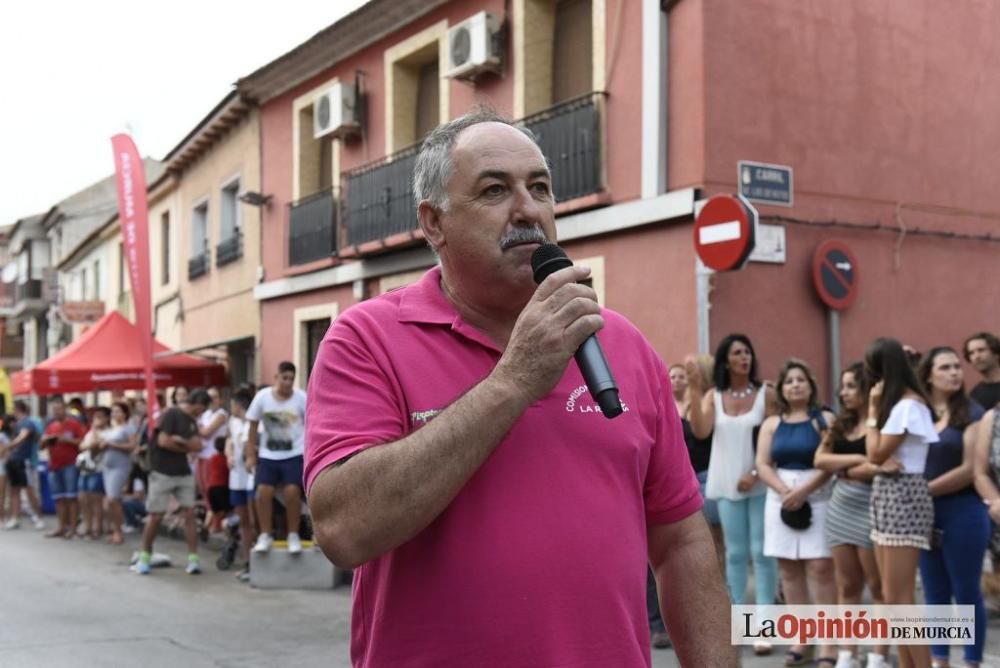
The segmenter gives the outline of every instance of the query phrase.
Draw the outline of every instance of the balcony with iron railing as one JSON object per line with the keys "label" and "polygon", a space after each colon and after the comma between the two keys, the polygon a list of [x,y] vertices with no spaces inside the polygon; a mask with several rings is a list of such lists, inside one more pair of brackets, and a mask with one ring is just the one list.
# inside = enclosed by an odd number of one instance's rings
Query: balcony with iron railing
{"label": "balcony with iron railing", "polygon": [[419,228],[413,198],[413,171],[420,144],[416,144],[377,161],[346,172],[344,176],[345,201],[344,210],[345,243],[349,246],[360,246],[370,242],[381,241],[396,235],[414,232]]}
{"label": "balcony with iron railing", "polygon": [[15,306],[20,303],[30,300],[42,300],[42,281],[37,279],[31,279],[24,282],[15,283],[15,293],[14,300]]}
{"label": "balcony with iron railing", "polygon": [[557,204],[597,193],[603,189],[602,178],[602,121],[601,117],[604,93],[590,93],[566,101],[524,118],[519,122],[532,131],[547,161],[552,174],[552,187]]}
{"label": "balcony with iron railing", "polygon": [[[343,245],[342,256],[366,253],[409,245],[421,238],[413,198],[413,171],[419,148],[417,144],[373,162],[345,172],[343,176]],[[561,103],[522,119],[518,122],[532,131],[551,169],[556,203],[560,204],[603,193],[603,93],[589,93]]]}
{"label": "balcony with iron railing", "polygon": [[242,257],[243,243],[241,229],[235,228],[230,237],[220,242],[216,247],[216,266],[219,267],[232,263]]}
{"label": "balcony with iron railing", "polygon": [[188,264],[188,279],[193,280],[204,275],[209,271],[210,265],[210,251],[206,250],[189,259]]}
{"label": "balcony with iron railing", "polygon": [[45,312],[48,308],[48,302],[55,298],[46,292],[45,282],[40,279],[30,279],[22,282],[17,282],[12,285],[12,295],[11,308],[2,310],[4,314],[18,319],[25,315],[38,315]]}
{"label": "balcony with iron railing", "polygon": [[336,254],[338,246],[337,241],[338,234],[337,217],[338,202],[333,189],[327,189],[301,199],[289,205],[289,217],[288,262],[290,266],[303,265],[329,258]]}

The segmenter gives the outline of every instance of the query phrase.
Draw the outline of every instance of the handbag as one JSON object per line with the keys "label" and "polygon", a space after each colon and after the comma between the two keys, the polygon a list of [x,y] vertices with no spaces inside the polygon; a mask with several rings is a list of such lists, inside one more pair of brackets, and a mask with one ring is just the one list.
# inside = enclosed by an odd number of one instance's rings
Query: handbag
{"label": "handbag", "polygon": [[100,463],[100,455],[95,457],[89,449],[80,453],[77,457],[75,462],[78,469],[85,474],[94,474],[99,471]]}
{"label": "handbag", "polygon": [[794,530],[805,530],[809,528],[811,524],[812,514],[811,506],[807,500],[801,507],[795,510],[781,509],[780,517],[783,523]]}

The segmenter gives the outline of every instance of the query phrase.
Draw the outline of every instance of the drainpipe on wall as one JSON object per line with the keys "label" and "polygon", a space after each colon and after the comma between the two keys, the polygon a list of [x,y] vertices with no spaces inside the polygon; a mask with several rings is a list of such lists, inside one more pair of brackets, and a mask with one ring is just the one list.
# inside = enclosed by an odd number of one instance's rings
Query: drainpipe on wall
{"label": "drainpipe on wall", "polygon": [[700,259],[696,257],[696,303],[698,338],[698,354],[711,354],[710,341],[710,313],[711,305],[710,301],[711,283],[711,277],[715,272],[705,266]]}
{"label": "drainpipe on wall", "polygon": [[669,6],[664,6],[660,0],[642,0],[642,111],[641,198],[651,198],[667,192],[667,140],[668,118],[667,95],[668,67],[668,16]]}

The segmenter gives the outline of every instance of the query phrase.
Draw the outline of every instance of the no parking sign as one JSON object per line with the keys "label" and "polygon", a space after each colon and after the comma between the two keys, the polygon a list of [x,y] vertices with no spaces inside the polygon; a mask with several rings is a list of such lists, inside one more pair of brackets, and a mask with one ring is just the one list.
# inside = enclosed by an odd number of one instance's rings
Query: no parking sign
{"label": "no parking sign", "polygon": [[857,259],[846,243],[838,240],[828,240],[818,246],[813,257],[812,275],[814,286],[821,300],[831,309],[840,310],[848,308],[857,299],[859,274]]}

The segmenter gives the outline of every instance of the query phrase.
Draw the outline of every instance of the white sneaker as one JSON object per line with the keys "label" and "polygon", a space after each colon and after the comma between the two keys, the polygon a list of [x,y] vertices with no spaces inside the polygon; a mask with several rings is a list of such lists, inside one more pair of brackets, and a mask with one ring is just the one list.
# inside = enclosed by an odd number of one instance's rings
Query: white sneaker
{"label": "white sneaker", "polygon": [[289,533],[287,540],[288,552],[291,554],[300,554],[303,550],[299,535],[296,533]]}
{"label": "white sneaker", "polygon": [[3,525],[3,529],[7,530],[11,530],[19,528],[19,522],[17,518],[11,518]]}
{"label": "white sneaker", "polygon": [[889,668],[891,665],[884,656],[876,652],[872,651],[867,654],[867,659],[866,668]]}
{"label": "white sneaker", "polygon": [[854,656],[850,650],[840,650],[838,653],[838,658],[834,668],[860,668],[860,661]]}
{"label": "white sneaker", "polygon": [[46,527],[45,523],[37,516],[32,519],[33,525],[36,530],[44,530]]}
{"label": "white sneaker", "polygon": [[265,553],[269,552],[273,544],[273,537],[265,533],[259,534],[259,536],[255,544],[252,549],[252,552],[257,553]]}

